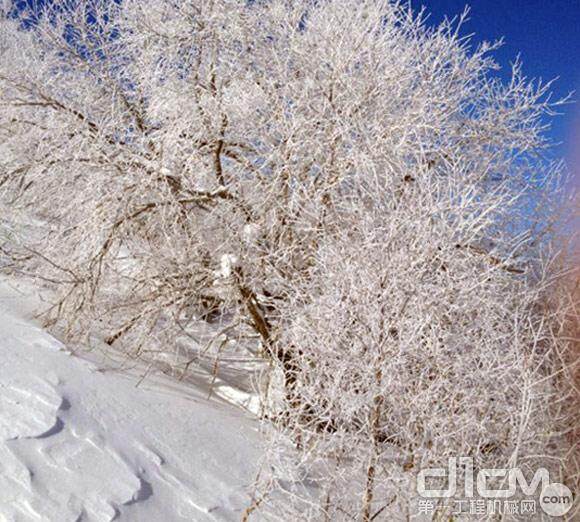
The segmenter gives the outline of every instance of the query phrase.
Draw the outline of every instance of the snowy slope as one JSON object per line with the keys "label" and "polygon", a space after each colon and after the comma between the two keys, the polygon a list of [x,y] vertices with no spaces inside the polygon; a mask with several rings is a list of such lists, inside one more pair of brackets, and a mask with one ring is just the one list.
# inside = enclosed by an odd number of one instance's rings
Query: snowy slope
{"label": "snowy slope", "polygon": [[56,522],[119,520],[145,522],[240,520],[243,509],[247,506],[259,456],[258,437],[255,423],[241,412],[222,402],[208,402],[204,393],[155,378],[136,387],[137,376],[101,369],[98,364],[70,355],[62,345],[28,318],[32,306],[5,281],[0,281],[0,520]]}

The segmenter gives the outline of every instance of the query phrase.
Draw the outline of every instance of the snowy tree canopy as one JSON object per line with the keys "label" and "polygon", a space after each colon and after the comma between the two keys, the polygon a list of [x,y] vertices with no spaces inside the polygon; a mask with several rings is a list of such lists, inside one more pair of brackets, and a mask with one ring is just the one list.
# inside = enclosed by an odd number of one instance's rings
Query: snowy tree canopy
{"label": "snowy tree canopy", "polygon": [[403,3],[385,0],[341,1],[122,1],[96,1],[47,6],[28,29],[17,15],[0,21],[0,182],[13,222],[27,223],[27,234],[16,234],[1,247],[20,271],[42,279],[55,288],[58,300],[47,316],[72,337],[95,334],[132,357],[154,358],[183,345],[183,334],[203,322],[223,325],[221,333],[249,346],[269,366],[260,388],[265,426],[274,426],[266,468],[275,470],[259,487],[272,492],[260,506],[278,516],[333,520],[392,520],[412,495],[411,477],[422,467],[444,463],[449,455],[470,455],[487,467],[525,466],[529,455],[561,455],[567,412],[553,412],[551,397],[560,395],[570,342],[561,339],[563,305],[548,298],[559,268],[550,246],[558,207],[559,167],[543,162],[545,120],[559,103],[550,99],[549,84],[527,80],[516,62],[510,82],[503,83],[495,76],[494,43],[476,43],[461,35],[461,19],[430,28]]}

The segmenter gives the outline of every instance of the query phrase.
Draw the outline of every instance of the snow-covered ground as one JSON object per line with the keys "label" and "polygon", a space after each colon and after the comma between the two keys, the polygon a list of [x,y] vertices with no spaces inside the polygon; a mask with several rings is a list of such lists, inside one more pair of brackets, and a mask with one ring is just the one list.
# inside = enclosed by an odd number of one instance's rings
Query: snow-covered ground
{"label": "snow-covered ground", "polygon": [[238,520],[250,502],[249,497],[260,453],[256,423],[241,411],[217,399],[209,401],[205,392],[158,377],[151,377],[139,384],[139,373],[120,372],[101,362],[75,356],[31,319],[34,305],[26,291],[5,280],[0,280],[0,521],[85,522],[113,520],[147,522]]}

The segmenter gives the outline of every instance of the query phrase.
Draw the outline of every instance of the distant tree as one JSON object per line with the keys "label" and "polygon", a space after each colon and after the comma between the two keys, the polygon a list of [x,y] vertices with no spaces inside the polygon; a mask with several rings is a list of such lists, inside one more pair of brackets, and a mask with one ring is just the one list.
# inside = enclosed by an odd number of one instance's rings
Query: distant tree
{"label": "distant tree", "polygon": [[30,228],[2,246],[20,270],[51,283],[59,297],[49,314],[73,336],[95,332],[133,357],[159,358],[201,322],[222,324],[221,335],[258,340],[256,352],[268,363],[269,385],[261,387],[269,444],[255,507],[278,519],[391,520],[404,516],[416,496],[413,480],[420,468],[445,465],[448,456],[472,456],[479,467],[534,467],[545,456],[554,469],[566,450],[566,415],[553,405],[573,340],[558,333],[564,307],[545,308],[558,275],[550,248],[558,200],[559,167],[542,161],[544,116],[554,110],[547,84],[527,81],[516,63],[509,83],[500,82],[491,53],[498,44],[474,44],[459,34],[460,20],[431,29],[403,3],[385,0],[242,1],[95,1],[51,3],[33,13],[15,12],[6,1],[0,31],[0,179],[13,220]]}

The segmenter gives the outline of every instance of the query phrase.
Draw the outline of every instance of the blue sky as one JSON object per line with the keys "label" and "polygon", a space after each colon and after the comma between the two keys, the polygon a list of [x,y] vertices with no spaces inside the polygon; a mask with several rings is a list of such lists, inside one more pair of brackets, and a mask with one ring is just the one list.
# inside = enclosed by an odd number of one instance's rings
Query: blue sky
{"label": "blue sky", "polygon": [[496,61],[509,73],[509,65],[519,53],[523,63],[523,70],[527,76],[547,80],[560,77],[553,87],[555,97],[562,97],[575,90],[574,103],[559,108],[564,114],[553,119],[550,137],[561,144],[555,149],[555,153],[565,158],[575,176],[576,186],[580,188],[580,0],[470,0],[410,0],[414,8],[424,6],[432,13],[429,23],[438,23],[447,15],[456,15],[461,13],[466,5],[471,6],[470,18],[463,29],[463,33],[474,33],[475,40],[494,40],[504,36],[505,43],[503,48],[496,52]]}

